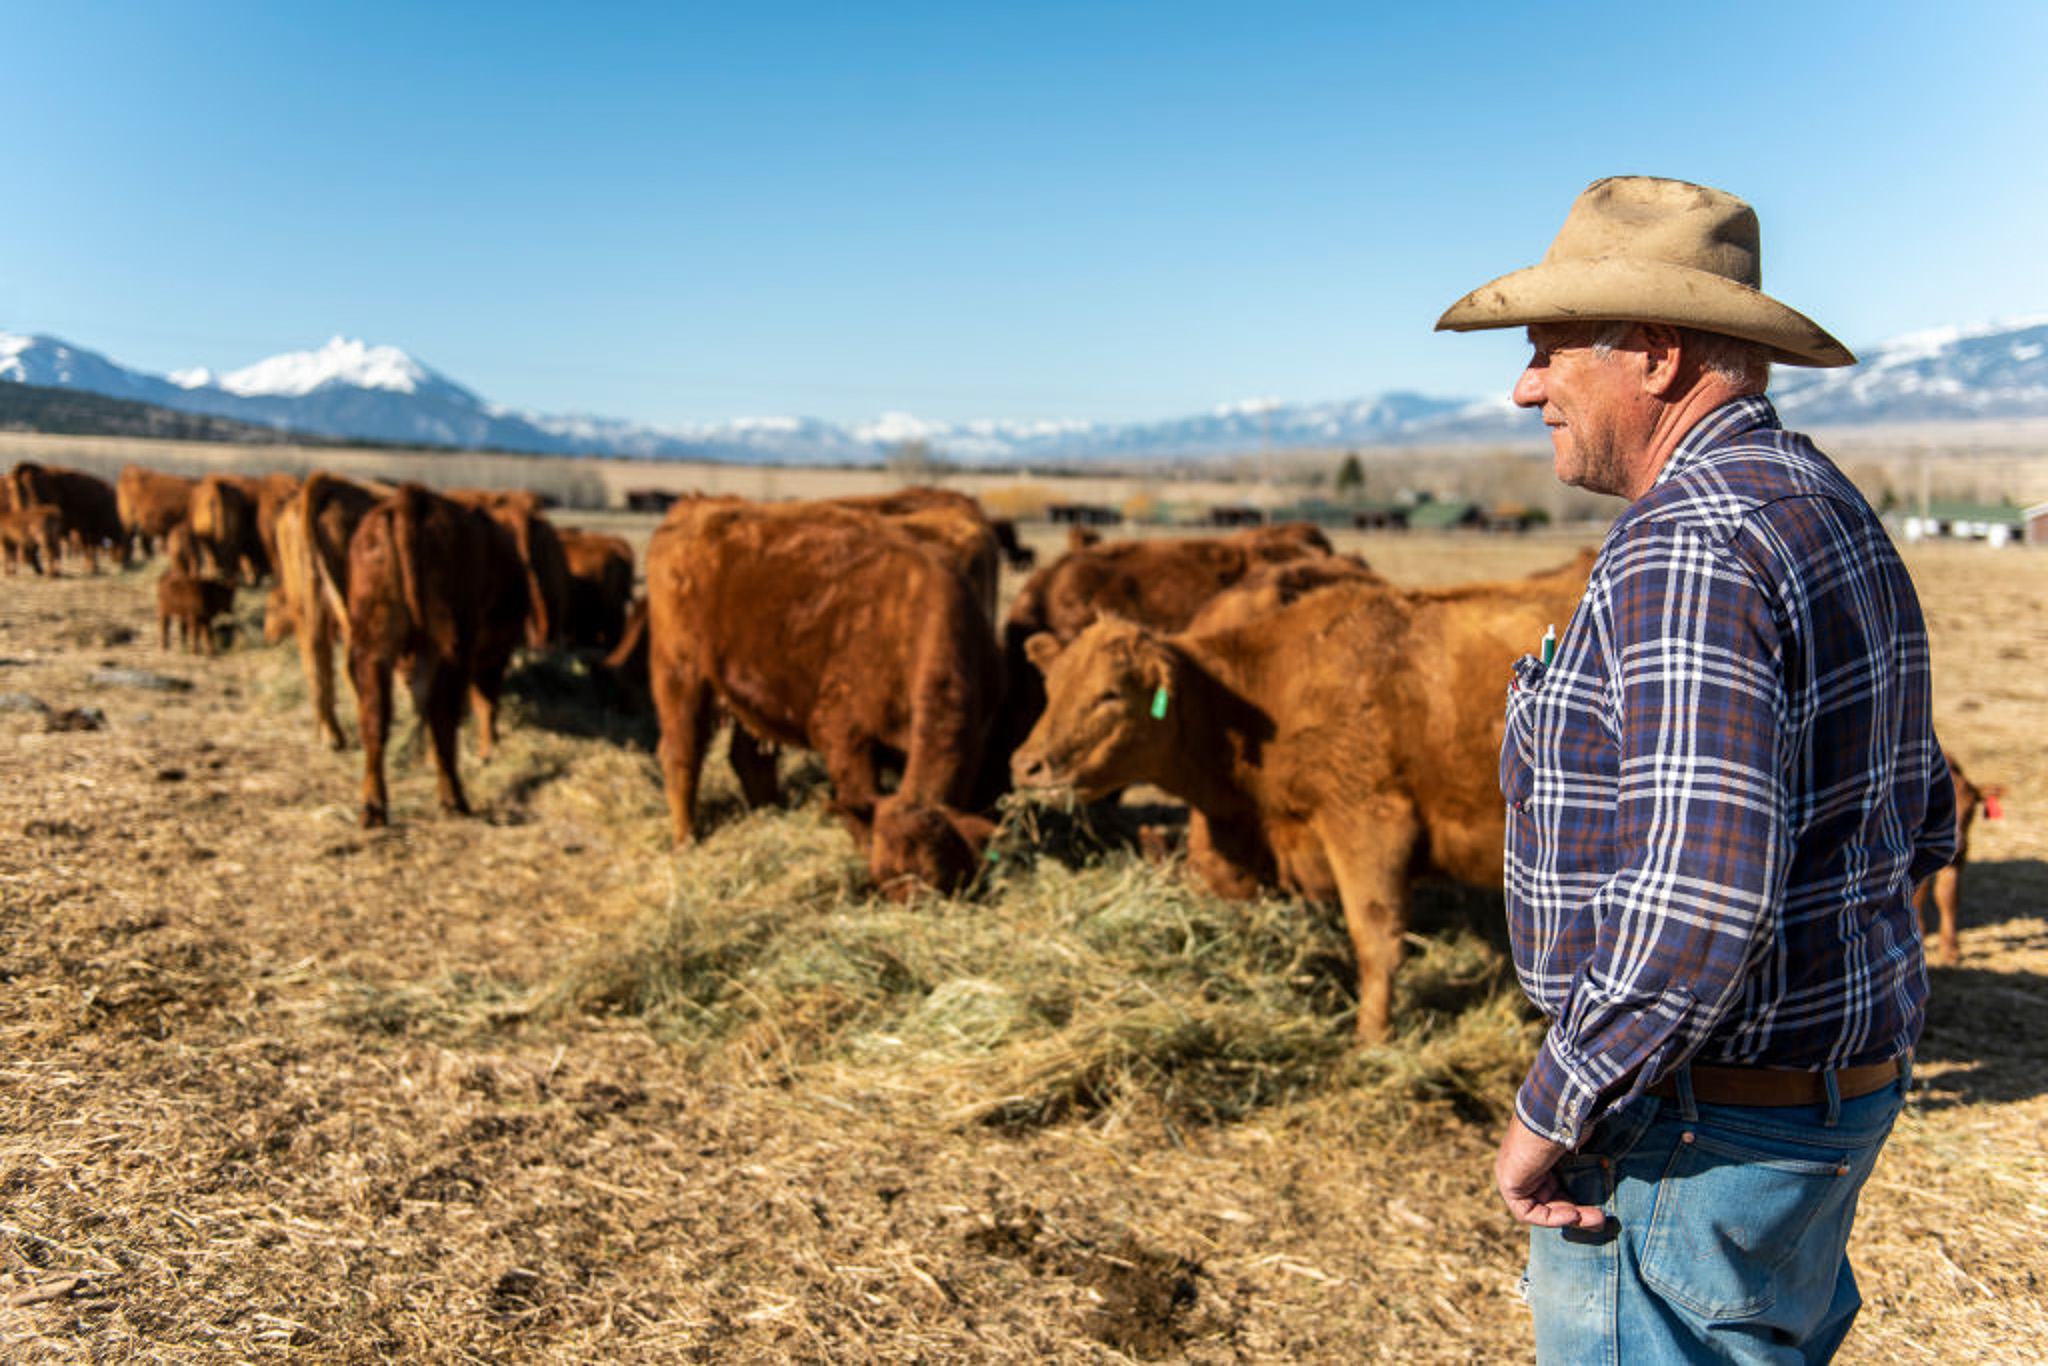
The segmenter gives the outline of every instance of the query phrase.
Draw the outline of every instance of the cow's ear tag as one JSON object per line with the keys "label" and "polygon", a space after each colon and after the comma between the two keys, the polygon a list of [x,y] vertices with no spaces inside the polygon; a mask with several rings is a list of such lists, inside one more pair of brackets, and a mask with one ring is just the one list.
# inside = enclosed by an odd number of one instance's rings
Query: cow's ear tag
{"label": "cow's ear tag", "polygon": [[1164,719],[1167,714],[1170,696],[1169,689],[1165,685],[1161,685],[1156,689],[1151,706],[1151,714],[1154,719]]}

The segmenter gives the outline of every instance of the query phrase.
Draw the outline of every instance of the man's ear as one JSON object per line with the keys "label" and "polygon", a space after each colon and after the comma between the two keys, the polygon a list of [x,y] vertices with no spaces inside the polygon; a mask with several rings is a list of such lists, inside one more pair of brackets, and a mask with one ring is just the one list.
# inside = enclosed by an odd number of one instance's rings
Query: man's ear
{"label": "man's ear", "polygon": [[1030,636],[1024,643],[1025,652],[1032,663],[1043,673],[1048,671],[1063,649],[1056,636],[1049,632],[1039,632]]}
{"label": "man's ear", "polygon": [[1672,325],[1657,323],[1637,324],[1642,338],[1645,369],[1643,383],[1644,391],[1658,398],[1670,397],[1678,384],[1683,351],[1679,330]]}

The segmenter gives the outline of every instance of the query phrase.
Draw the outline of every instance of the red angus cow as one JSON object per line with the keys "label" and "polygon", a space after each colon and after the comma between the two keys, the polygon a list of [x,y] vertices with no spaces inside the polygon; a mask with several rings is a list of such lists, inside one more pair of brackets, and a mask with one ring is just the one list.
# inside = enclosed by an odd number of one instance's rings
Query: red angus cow
{"label": "red angus cow", "polygon": [[[934,828],[912,816],[900,828],[905,841],[879,866],[871,856],[881,763],[888,754],[902,757],[899,804],[957,809],[966,804],[1000,684],[1000,664],[985,615],[968,580],[885,518],[834,504],[760,505],[700,497],[677,501],[655,534],[648,553],[650,682],[661,725],[661,754],[676,843],[693,840],[697,784],[703,749],[721,707],[757,738],[819,751],[834,787],[834,807],[879,871],[921,868],[914,846]],[[942,818],[950,843],[961,831]],[[933,866],[958,864],[941,854]]]}
{"label": "red angus cow", "polygon": [[510,658],[531,610],[526,571],[510,533],[486,510],[408,483],[365,513],[349,543],[347,583],[348,651],[365,754],[362,817],[364,827],[385,826],[389,816],[382,757],[390,721],[392,672],[406,660],[415,708],[429,730],[436,764],[439,802],[445,810],[466,815],[469,809],[457,772],[457,737],[466,695],[472,692],[494,705]]}

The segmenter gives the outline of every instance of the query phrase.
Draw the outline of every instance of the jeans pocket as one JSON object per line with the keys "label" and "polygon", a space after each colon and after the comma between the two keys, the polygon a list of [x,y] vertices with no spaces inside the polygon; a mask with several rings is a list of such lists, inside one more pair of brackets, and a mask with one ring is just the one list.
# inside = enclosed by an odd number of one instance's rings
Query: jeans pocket
{"label": "jeans pocket", "polygon": [[1840,1262],[1862,1179],[1875,1155],[1875,1144],[1862,1153],[1694,1129],[1677,1145],[1658,1190],[1641,1252],[1641,1278],[1660,1294],[1708,1320],[1726,1321],[1764,1314],[1776,1302],[1785,1265],[1797,1258],[1802,1265],[1831,1266]]}

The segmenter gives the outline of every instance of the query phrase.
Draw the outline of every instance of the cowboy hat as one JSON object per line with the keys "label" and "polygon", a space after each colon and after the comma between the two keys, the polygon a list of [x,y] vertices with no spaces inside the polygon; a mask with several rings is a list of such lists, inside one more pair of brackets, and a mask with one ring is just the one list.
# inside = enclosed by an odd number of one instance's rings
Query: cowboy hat
{"label": "cowboy hat", "polygon": [[1435,330],[1465,331],[1584,320],[1667,323],[1737,337],[1770,347],[1773,360],[1801,366],[1834,367],[1856,364],[1854,354],[1810,319],[1761,292],[1758,218],[1749,204],[1725,192],[1677,180],[1633,176],[1599,179],[1579,195],[1541,263],[1506,275],[1466,295],[1440,317]]}

